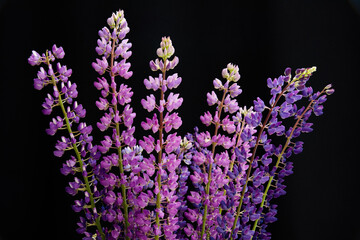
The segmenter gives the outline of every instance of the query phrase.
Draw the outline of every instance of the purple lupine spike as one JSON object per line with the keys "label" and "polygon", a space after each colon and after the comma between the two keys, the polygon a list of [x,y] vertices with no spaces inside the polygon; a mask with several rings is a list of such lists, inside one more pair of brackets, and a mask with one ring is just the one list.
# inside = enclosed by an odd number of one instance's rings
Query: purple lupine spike
{"label": "purple lupine spike", "polygon": [[[83,181],[74,176],[74,182],[70,182],[68,187],[65,188],[66,192],[73,196],[83,195],[81,200],[76,200],[73,209],[76,212],[87,211],[88,206],[93,212],[97,212],[96,208],[95,201],[93,196],[98,194],[95,181],[90,183],[88,171],[92,171],[96,167],[96,163],[98,159],[97,148],[92,145],[91,126],[87,126],[85,122],[81,122],[81,119],[85,117],[85,109],[75,101],[74,105],[72,100],[78,97],[77,87],[75,83],[71,83],[68,79],[71,75],[72,71],[65,66],[61,66],[59,62],[55,71],[50,62],[63,58],[65,54],[64,49],[53,44],[52,52],[48,51],[41,55],[34,51],[29,59],[31,65],[37,65],[44,64],[45,68],[41,67],[34,81],[34,88],[40,90],[48,85],[52,85],[53,94],[49,94],[42,105],[44,109],[43,114],[50,115],[55,107],[60,107],[64,115],[54,117],[46,130],[47,134],[53,135],[60,130],[67,129],[69,137],[62,136],[55,146],[54,156],[58,157],[62,157],[66,151],[74,150],[73,154],[63,165],[60,172],[65,175],[71,174],[74,175],[79,171]],[[77,231],[83,235],[87,231],[98,232],[103,238],[102,228],[97,215],[89,212],[87,219],[81,217],[81,229]],[[86,227],[90,224],[96,226],[96,231],[90,227]],[[49,69],[45,70],[46,66]]]}
{"label": "purple lupine spike", "polygon": [[[175,50],[169,37],[164,37],[157,52],[159,59],[150,62],[150,67],[153,71],[160,70],[161,74],[157,77],[150,77],[144,80],[144,84],[147,89],[160,92],[160,98],[156,97],[152,94],[141,100],[141,103],[148,112],[159,111],[158,115],[154,113],[152,119],[148,118],[140,124],[146,130],[151,130],[159,136],[154,137],[149,135],[138,142],[150,156],[148,158],[144,158],[147,163],[143,165],[155,177],[154,181],[153,196],[155,196],[155,210],[150,210],[150,218],[156,221],[146,232],[138,233],[148,235],[157,238],[163,233],[166,239],[176,239],[177,235],[181,236],[181,233],[175,233],[179,229],[178,220],[179,222],[178,212],[180,206],[185,203],[184,198],[184,185],[179,188],[178,177],[176,172],[181,162],[183,151],[187,150],[186,147],[181,150],[182,138],[175,133],[171,133],[174,129],[178,129],[182,123],[181,117],[174,111],[182,105],[183,99],[177,94],[166,90],[172,90],[179,86],[182,80],[176,73],[166,77],[166,73],[177,65],[179,60],[176,56],[172,60],[168,59],[173,55]],[[157,155],[157,161],[152,153],[155,151]],[[164,219],[168,219],[164,223],[160,224]],[[145,204],[150,205],[151,200]],[[155,174],[153,169],[158,169]],[[150,167],[148,164],[154,164]]]}
{"label": "purple lupine spike", "polygon": [[[218,79],[213,80],[214,88],[224,93],[223,97],[219,98],[215,91],[207,94],[207,101],[209,106],[217,105],[217,110],[214,115],[207,111],[200,119],[205,126],[215,125],[215,133],[212,137],[208,131],[195,133],[196,144],[193,146],[198,146],[193,156],[193,163],[197,166],[190,177],[197,192],[197,196],[201,196],[201,201],[194,202],[195,198],[188,196],[188,200],[194,204],[195,208],[189,209],[185,213],[189,220],[194,222],[194,228],[199,236],[204,236],[205,232],[209,231],[214,238],[218,238],[222,236],[228,236],[229,234],[224,226],[219,228],[216,224],[216,218],[219,217],[219,211],[217,210],[225,199],[224,192],[230,180],[227,175],[235,179],[240,175],[237,169],[233,172],[233,163],[235,156],[230,153],[239,147],[238,136],[243,130],[243,125],[245,124],[244,117],[238,115],[236,119],[235,115],[240,109],[237,102],[234,98],[242,92],[240,86],[236,83],[240,77],[237,66],[232,64],[228,64],[227,68],[223,69],[222,75],[226,80],[224,84]],[[215,154],[215,150],[216,146],[222,146],[223,152]],[[250,135],[246,141],[252,140],[252,131],[248,130]],[[222,112],[227,113],[227,115],[221,116]],[[233,208],[230,203],[228,210]],[[221,128],[224,133],[218,133]],[[206,148],[212,146],[212,151]],[[205,173],[199,169],[206,169]],[[197,205],[201,202],[205,205]],[[244,165],[242,169],[247,169]],[[211,181],[208,180],[211,176]]]}
{"label": "purple lupine spike", "polygon": [[[136,115],[133,110],[130,104],[133,93],[131,88],[124,83],[118,84],[115,78],[120,77],[127,79],[132,76],[132,72],[129,70],[131,65],[127,60],[132,54],[130,49],[132,45],[128,39],[124,39],[129,30],[123,11],[120,10],[115,13],[107,20],[108,26],[101,29],[99,33],[98,45],[95,50],[101,58],[92,63],[94,70],[105,77],[98,78],[93,85],[101,92],[101,96],[95,105],[101,110],[105,112],[97,124],[98,128],[102,131],[109,131],[111,135],[106,135],[98,148],[104,155],[100,165],[99,174],[107,173],[101,176],[100,182],[104,187],[101,192],[105,197],[103,201],[105,205],[102,214],[108,216],[103,220],[113,224],[105,232],[107,238],[114,239],[120,234],[129,240],[131,224],[129,220],[129,211],[132,203],[128,198],[128,194],[131,194],[131,189],[127,190],[130,184],[128,180],[132,178],[132,171],[135,172],[138,167],[138,161],[142,160],[141,156],[142,148],[136,148],[136,140],[133,136],[135,129],[132,125]],[[120,170],[120,174],[117,178],[112,172]],[[117,195],[112,194],[116,191],[121,192]],[[129,147],[124,151],[123,146]],[[115,184],[116,181],[120,181],[120,184]],[[117,205],[113,204],[118,201]]]}
{"label": "purple lupine spike", "polygon": [[[267,224],[277,220],[275,217],[276,211],[264,209],[273,209],[270,200],[285,194],[284,177],[292,174],[292,163],[287,160],[293,152],[297,154],[301,152],[303,148],[303,143],[299,141],[292,143],[293,139],[299,136],[303,128],[305,133],[311,129],[311,125],[306,122],[313,111],[316,116],[317,104],[325,99],[325,89],[320,93],[311,94],[308,91],[301,95],[299,89],[310,89],[305,85],[315,68],[297,70],[297,75],[292,79],[286,79],[290,74],[290,69],[285,71],[288,76],[282,76],[275,80],[268,79],[268,85],[271,90],[272,98],[268,114],[261,126],[258,136],[260,140],[256,140],[255,147],[250,160],[251,165],[248,170],[252,176],[251,182],[245,181],[245,186],[248,190],[241,194],[242,201],[239,207],[242,212],[241,216],[237,217],[232,229],[236,231],[236,225],[240,225],[238,229],[251,229],[250,235],[246,236],[252,239],[251,235],[255,236],[260,239],[270,239],[270,233],[266,231]],[[277,146],[271,143],[270,135],[274,134],[275,132],[277,136],[283,136],[287,139],[284,145],[281,144]],[[297,102],[305,97],[310,98],[310,104],[306,107],[298,107]],[[259,141],[265,143],[263,147],[265,154],[257,156],[256,147],[257,149]],[[295,124],[291,127],[287,127],[281,120],[286,118],[294,119]],[[259,99],[254,101],[255,109],[259,114],[264,111],[263,107],[259,108]],[[258,222],[263,215],[266,220]],[[260,227],[261,231],[256,233],[257,227]],[[270,188],[271,184],[275,184],[275,188]],[[285,97],[281,102],[281,96]],[[240,156],[240,151],[236,154]],[[244,233],[240,236],[244,237]],[[264,126],[267,126],[266,131]]]}

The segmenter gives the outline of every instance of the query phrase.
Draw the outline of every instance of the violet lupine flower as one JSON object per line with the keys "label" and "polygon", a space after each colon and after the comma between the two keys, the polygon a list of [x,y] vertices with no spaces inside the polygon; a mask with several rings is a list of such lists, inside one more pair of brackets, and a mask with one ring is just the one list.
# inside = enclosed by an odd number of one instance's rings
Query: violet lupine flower
{"label": "violet lupine flower", "polygon": [[[98,46],[95,51],[103,58],[97,59],[92,65],[95,71],[102,75],[108,73],[108,80],[105,76],[98,79],[94,84],[97,89],[101,91],[101,96],[96,104],[100,110],[105,111],[104,115],[97,124],[98,128],[104,132],[109,132],[101,142],[99,149],[104,155],[96,172],[99,178],[99,181],[102,186],[101,193],[104,196],[103,201],[104,205],[101,212],[103,221],[111,223],[105,230],[106,239],[116,239],[121,235],[127,239],[131,236],[129,226],[129,220],[128,211],[131,206],[130,201],[127,196],[131,189],[127,190],[130,184],[128,180],[132,181],[135,173],[135,168],[142,159],[141,155],[142,149],[135,146],[136,141],[133,136],[135,129],[132,125],[136,115],[130,105],[131,99],[133,93],[130,87],[122,83],[118,83],[115,79],[118,76],[127,79],[133,74],[129,69],[131,64],[125,61],[132,55],[130,49],[132,45],[128,39],[124,39],[129,30],[123,11],[119,10],[110,17],[107,21],[109,27],[102,28],[99,32]],[[130,172],[129,177],[125,172]],[[116,172],[120,169],[120,175]],[[126,150],[122,148],[126,146]]]}
{"label": "violet lupine flower", "polygon": [[[253,225],[253,230],[259,226],[261,230],[253,235],[260,239],[271,239],[271,234],[265,230],[268,224],[276,221],[276,204],[272,203],[272,199],[286,194],[284,182],[284,178],[292,173],[293,163],[289,159],[293,153],[298,154],[302,152],[304,142],[296,140],[302,133],[307,133],[312,131],[311,126],[313,124],[308,122],[308,121],[313,112],[316,117],[323,114],[318,112],[318,108],[326,101],[326,95],[331,95],[334,91],[331,85],[326,86],[321,92],[313,93],[312,87],[307,87],[306,84],[311,74],[317,69],[313,68],[309,68],[307,69],[300,69],[296,70],[296,76],[288,83],[289,89],[284,91],[284,95],[289,96],[289,95],[294,96],[299,95],[302,97],[294,97],[291,101],[293,105],[291,112],[293,113],[287,118],[294,118],[294,123],[289,127],[285,127],[285,131],[280,135],[286,138],[284,145],[275,146],[270,142],[266,143],[271,146],[266,148],[265,156],[268,158],[273,158],[273,165],[269,165],[259,166],[266,172],[268,172],[269,180],[266,187],[267,191],[263,191],[265,201],[262,201],[260,205],[259,212],[263,218],[258,218]],[[300,108],[298,101],[303,98],[306,98],[310,101]],[[273,118],[278,117],[282,118],[280,114],[281,107],[277,116],[273,113]],[[289,101],[287,97],[285,97],[285,101]],[[286,72],[290,72],[288,68]]]}
{"label": "violet lupine flower", "polygon": [[[313,111],[316,116],[317,105],[321,105],[326,99],[325,93],[332,87],[328,85],[322,92],[314,94],[311,88],[305,85],[315,68],[310,68],[306,69],[301,69],[296,71],[296,76],[291,80],[291,69],[285,69],[285,75],[273,80],[267,79],[268,86],[271,90],[270,106],[265,108],[263,101],[259,98],[254,102],[255,115],[250,114],[250,117],[245,117],[245,121],[249,124],[255,127],[259,122],[256,118],[262,119],[262,112],[267,108],[268,113],[263,123],[259,125],[260,129],[257,137],[253,139],[250,145],[253,148],[249,156],[244,157],[239,151],[237,155],[237,159],[242,162],[245,158],[249,166],[247,170],[247,175],[243,180],[243,189],[235,216],[235,220],[231,229],[231,239],[237,239],[239,231],[241,239],[271,239],[271,234],[265,230],[267,225],[277,220],[275,216],[277,212],[276,205],[271,202],[271,200],[285,194],[284,177],[292,174],[292,170],[293,164],[287,160],[294,153],[298,154],[302,151],[303,143],[302,141],[293,142],[292,140],[299,136],[303,132],[309,132],[312,125],[307,123],[307,121]],[[271,136],[275,134],[280,137],[284,136],[286,140],[285,144],[276,146],[272,142]],[[305,107],[300,107],[295,103],[304,98],[308,98],[311,102]],[[283,119],[294,118],[295,122],[292,127],[288,127],[283,124]],[[261,145],[265,153],[259,156],[256,150]],[[279,102],[281,96],[285,96],[283,103]],[[225,232],[226,228],[220,228],[218,232]],[[224,221],[224,217],[219,219]],[[330,94],[334,91],[330,90]],[[235,173],[231,173],[230,177]],[[251,179],[247,178],[251,175]]]}
{"label": "violet lupine flower", "polygon": [[[232,173],[231,159],[235,158],[234,148],[238,146],[237,138],[236,129],[239,133],[242,125],[238,123],[233,118],[235,113],[240,109],[235,98],[242,92],[239,85],[236,83],[240,78],[238,66],[229,63],[226,68],[222,72],[222,76],[226,79],[225,83],[218,79],[213,80],[214,88],[221,92],[224,96],[220,97],[213,91],[207,94],[207,101],[209,106],[216,105],[217,107],[214,113],[207,112],[200,118],[203,124],[207,126],[214,125],[215,129],[212,136],[209,131],[201,132],[195,131],[193,155],[192,175],[190,177],[197,192],[192,192],[187,198],[190,205],[185,215],[192,224],[188,224],[184,230],[188,237],[195,239],[202,239],[207,235],[217,239],[221,238],[223,234],[217,230],[218,224],[216,219],[222,215],[219,212],[220,205],[226,203],[226,197],[223,192],[229,183],[228,172],[230,167]],[[215,151],[216,147],[222,147],[220,151]],[[228,114],[222,116],[223,112]],[[211,150],[207,148],[211,146]],[[244,170],[246,166],[242,166]],[[220,132],[222,128],[223,133]]]}
{"label": "violet lupine flower", "polygon": [[[146,110],[151,112],[156,109],[159,113],[141,123],[142,127],[146,130],[152,130],[152,134],[157,134],[157,136],[150,135],[139,141],[139,145],[148,152],[148,157],[144,157],[144,167],[141,178],[153,177],[153,191],[148,191],[146,201],[140,206],[153,206],[155,203],[155,209],[151,208],[147,215],[138,215],[146,218],[141,221],[146,223],[148,219],[156,222],[145,229],[143,224],[137,226],[137,237],[141,239],[152,238],[159,239],[161,235],[166,239],[177,239],[176,231],[180,228],[178,214],[179,208],[183,212],[184,195],[187,190],[185,183],[188,176],[188,171],[184,168],[178,168],[183,158],[183,150],[188,149],[189,145],[184,141],[175,133],[169,133],[179,128],[182,124],[182,120],[174,110],[178,109],[184,100],[178,96],[180,95],[166,90],[176,88],[181,82],[181,78],[176,73],[166,78],[166,72],[176,66],[178,62],[178,57],[168,60],[173,55],[175,50],[169,37],[163,37],[157,52],[159,59],[150,62],[150,66],[153,71],[161,70],[159,77],[150,77],[144,80],[145,87],[154,91],[159,91],[159,99],[152,94],[141,100],[141,103]],[[152,176],[148,176],[149,168]]]}
{"label": "violet lupine flower", "polygon": [[[51,84],[52,93],[48,93],[43,104],[43,114],[50,115],[55,107],[60,107],[63,115],[53,117],[46,132],[52,136],[60,130],[67,129],[67,136],[61,136],[55,146],[54,156],[59,157],[66,156],[71,158],[64,163],[61,169],[61,173],[65,175],[74,175],[73,179],[65,189],[67,193],[78,198],[72,207],[75,212],[83,212],[86,217],[80,217],[77,232],[84,235],[83,239],[104,239],[103,231],[99,220],[100,216],[97,209],[95,198],[99,197],[100,193],[97,189],[95,176],[90,173],[97,167],[97,161],[100,157],[96,146],[92,144],[93,137],[90,135],[92,131],[92,126],[88,126],[80,120],[85,117],[86,112],[82,105],[77,103],[76,99],[78,94],[75,83],[71,83],[70,78],[72,71],[58,62],[57,61],[55,70],[52,63],[57,59],[62,59],[65,54],[63,48],[53,45],[52,50],[41,55],[34,51],[28,60],[30,65],[34,66],[43,64],[38,73],[34,81],[34,88],[40,90]],[[69,156],[66,152],[74,149],[74,153]],[[96,230],[88,226],[96,226]],[[80,196],[79,192],[83,192],[83,196]]]}

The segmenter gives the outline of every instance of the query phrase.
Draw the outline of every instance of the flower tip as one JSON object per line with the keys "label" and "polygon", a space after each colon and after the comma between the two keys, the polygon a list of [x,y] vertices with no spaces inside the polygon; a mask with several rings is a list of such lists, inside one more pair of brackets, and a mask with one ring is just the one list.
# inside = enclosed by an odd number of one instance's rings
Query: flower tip
{"label": "flower tip", "polygon": [[107,24],[109,25],[110,29],[113,29],[115,26],[115,22],[113,16],[107,19]]}
{"label": "flower tip", "polygon": [[317,70],[317,67],[316,66],[312,66],[314,67],[308,68],[306,69],[304,73],[305,77],[307,75],[310,75]]}
{"label": "flower tip", "polygon": [[167,59],[171,57],[174,53],[175,52],[175,48],[173,47],[172,42],[170,38],[171,37],[162,37],[162,40],[160,44],[160,48],[157,49],[157,53],[158,57],[162,58],[163,59]]}
{"label": "flower tip", "polygon": [[325,89],[329,89],[332,88],[332,84],[328,84],[325,88]]}
{"label": "flower tip", "polygon": [[227,67],[222,70],[222,74],[223,78],[224,78],[231,82],[231,81],[236,82],[240,79],[239,68],[237,65],[231,63],[227,64]]}
{"label": "flower tip", "polygon": [[[331,95],[336,91],[332,88],[328,88],[330,89],[326,89],[325,92],[327,95]],[[330,85],[331,85],[331,84],[330,83]]]}

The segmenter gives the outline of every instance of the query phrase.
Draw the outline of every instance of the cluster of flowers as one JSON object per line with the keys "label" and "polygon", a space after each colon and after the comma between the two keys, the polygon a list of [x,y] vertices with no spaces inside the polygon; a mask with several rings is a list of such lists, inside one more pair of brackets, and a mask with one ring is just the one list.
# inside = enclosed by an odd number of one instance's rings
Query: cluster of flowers
{"label": "cluster of flowers", "polygon": [[[62,157],[66,151],[73,150],[73,154],[69,154],[69,159],[64,162],[60,172],[65,175],[73,175],[73,182],[69,182],[66,192],[73,196],[79,197],[74,203],[72,207],[75,212],[83,211],[85,215],[80,217],[77,232],[84,235],[86,239],[92,239],[93,235],[104,236],[100,223],[100,216],[96,202],[103,197],[97,187],[98,180],[95,173],[101,155],[98,150],[98,146],[92,144],[93,138],[91,135],[92,130],[92,126],[88,126],[81,119],[85,117],[86,111],[81,104],[78,104],[76,100],[78,94],[76,84],[71,83],[69,79],[73,71],[57,62],[55,71],[52,63],[57,59],[62,59],[65,54],[63,48],[54,45],[51,50],[41,55],[34,51],[28,61],[32,66],[39,65],[45,66],[46,70],[41,66],[34,81],[34,88],[40,90],[49,85],[52,86],[52,91],[48,93],[42,106],[44,115],[48,115],[52,114],[56,115],[51,121],[48,129],[46,129],[47,134],[53,135],[60,130],[67,130],[68,134],[60,137],[55,146],[54,156],[58,157]],[[88,226],[97,226],[94,234],[87,231]],[[61,111],[56,111],[59,106]]]}
{"label": "cluster of flowers", "polygon": [[309,121],[310,115],[320,116],[323,112],[323,104],[334,91],[331,85],[316,93],[307,83],[316,67],[295,70],[295,76],[291,76],[291,69],[287,68],[281,77],[266,80],[272,97],[267,104],[258,97],[250,108],[240,107],[236,99],[242,92],[238,82],[240,78],[239,69],[235,64],[229,64],[222,71],[222,79],[213,80],[214,91],[207,93],[207,104],[214,109],[206,112],[199,118],[205,126],[202,131],[196,127],[194,132],[183,137],[179,136],[176,131],[183,123],[176,110],[182,105],[183,100],[178,93],[171,92],[181,84],[182,78],[176,73],[166,74],[177,66],[179,59],[174,54],[175,50],[169,37],[163,37],[157,52],[158,58],[149,63],[151,71],[160,71],[159,75],[144,80],[144,87],[155,92],[141,100],[142,107],[153,114],[141,121],[141,127],[152,134],[135,140],[133,121],[136,115],[131,106],[132,89],[115,78],[129,79],[132,75],[128,59],[132,53],[129,49],[133,45],[125,38],[129,30],[123,11],[118,11],[107,20],[108,26],[100,30],[96,51],[102,57],[91,65],[100,76],[93,84],[101,93],[96,105],[104,114],[96,125],[105,135],[98,145],[93,144],[92,128],[82,121],[86,113],[85,108],[75,100],[78,94],[75,84],[69,81],[72,71],[56,61],[56,72],[52,67],[55,61],[63,58],[65,54],[62,47],[53,46],[51,50],[41,55],[34,50],[28,60],[32,66],[41,65],[34,83],[34,88],[40,90],[48,85],[52,86],[42,106],[44,115],[54,114],[46,133],[53,135],[59,130],[67,130],[68,134],[60,137],[55,147],[54,155],[58,157],[68,156],[61,169],[61,174],[74,176],[65,191],[76,198],[73,207],[74,211],[83,213],[79,219],[77,231],[85,240],[96,239],[230,239],[270,239],[271,235],[266,229],[269,223],[276,221],[277,205],[271,200],[285,194],[284,178],[292,173],[293,164],[289,159],[292,154],[300,154],[303,149],[303,142],[296,139],[303,133],[311,133],[313,124]]}

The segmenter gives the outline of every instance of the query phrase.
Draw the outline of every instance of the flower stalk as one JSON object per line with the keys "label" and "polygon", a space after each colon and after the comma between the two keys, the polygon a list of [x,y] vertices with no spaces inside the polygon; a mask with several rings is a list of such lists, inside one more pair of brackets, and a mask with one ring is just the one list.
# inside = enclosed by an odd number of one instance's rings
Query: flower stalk
{"label": "flower stalk", "polygon": [[[126,187],[124,183],[121,183],[121,193],[123,201],[122,203],[124,214],[124,220],[125,240],[129,240],[128,233],[129,226],[128,217],[128,208],[126,191]],[[117,147],[118,158],[120,174],[121,176],[124,174],[124,170],[122,152],[122,147],[121,145]],[[113,39],[112,43],[111,52],[111,56],[110,69],[114,69],[114,61],[115,55],[116,39]],[[117,136],[121,136],[120,127],[120,126],[119,122],[115,122],[115,127]],[[115,73],[112,71],[110,71],[111,83],[115,83]],[[113,96],[117,97],[117,95],[116,88],[112,87],[111,87]],[[115,113],[118,112],[117,104],[116,103],[113,107]],[[114,84],[111,84],[111,86],[114,86]]]}
{"label": "flower stalk", "polygon": [[[159,138],[159,144],[160,148],[158,154],[158,160],[157,165],[160,166],[162,165],[163,145],[163,129],[164,127],[163,122],[164,120],[163,111],[159,111],[159,135],[158,140]],[[160,219],[159,217],[159,213],[161,209],[161,191],[159,191],[156,196],[156,207],[157,211],[156,212],[155,223],[158,229],[161,229]],[[164,63],[164,67],[161,70],[163,79],[166,79],[166,69],[167,59],[165,56],[163,59]],[[160,86],[160,102],[163,102],[164,100],[163,84],[161,81]],[[161,189],[162,185],[161,180],[161,176],[160,171],[157,175],[157,180],[158,188]],[[155,235],[155,239],[158,240],[160,236],[159,235]]]}
{"label": "flower stalk", "polygon": [[[102,60],[98,59],[92,65],[95,70],[101,75],[105,73],[109,73],[110,79],[110,83],[104,78],[98,79],[99,81],[94,83],[95,87],[101,91],[102,96],[96,104],[100,110],[108,111],[98,124],[99,129],[102,131],[112,128],[113,132],[112,139],[107,138],[102,143],[101,151],[104,153],[108,152],[110,148],[116,149],[116,155],[109,154],[109,156],[116,156],[117,160],[116,166],[118,166],[121,198],[121,213],[117,207],[112,204],[113,200],[108,202],[109,208],[112,208],[111,217],[107,220],[113,222],[113,214],[117,212],[118,218],[123,224],[123,229],[126,240],[130,239],[129,226],[129,206],[127,192],[127,185],[124,167],[123,147],[127,146],[132,148],[135,144],[135,140],[132,136],[134,129],[131,125],[135,115],[129,105],[124,105],[131,101],[132,91],[125,84],[121,84],[119,88],[115,80],[117,76],[127,79],[131,77],[132,73],[129,69],[131,64],[125,61],[130,57],[132,53],[129,49],[131,45],[125,37],[129,30],[123,11],[118,11],[108,18],[107,22],[110,29],[106,27],[99,31],[98,47],[96,47],[96,52],[103,56]],[[107,159],[103,159],[103,163],[105,167],[102,171],[110,172],[111,168]],[[103,190],[114,199],[115,194],[112,188]],[[111,231],[112,237],[120,234],[118,228]],[[124,106],[123,112],[120,112],[120,105]],[[120,57],[123,59],[119,62],[115,61]],[[121,124],[125,125],[123,129],[119,128]],[[107,180],[105,183],[104,188],[108,187]],[[111,147],[109,145],[110,141]]]}
{"label": "flower stalk", "polygon": [[[88,174],[85,169],[83,160],[78,149],[78,147],[74,138],[74,133],[72,130],[71,126],[64,104],[61,94],[57,86],[56,78],[52,75],[50,75],[51,79],[51,82],[56,92],[59,92],[58,97],[58,101],[57,101],[61,109],[66,126],[69,136],[73,143],[72,144],[72,149],[74,150],[77,160],[79,164],[79,169],[81,169],[82,176],[84,180],[85,184],[85,189],[88,194],[89,194],[90,202],[90,207],[95,214],[97,212],[95,204],[94,195],[90,187],[90,183],[88,178]],[[97,229],[101,236],[101,240],[105,240],[105,234],[103,233],[101,225],[100,220],[101,215],[98,215],[95,219],[95,225]],[[50,66],[50,60],[49,53],[47,50],[45,56],[45,64],[49,66]]]}
{"label": "flower stalk", "polygon": [[[278,156],[275,166],[276,171],[278,169],[279,165],[283,158],[283,156],[288,148],[295,131],[301,124],[305,115],[306,114],[310,111],[312,111],[315,103],[317,102],[319,97],[326,91],[328,87],[323,89],[320,93],[316,94],[317,98],[311,100],[307,107],[306,108],[297,119],[294,125],[292,126],[291,131],[289,135],[286,140],[284,147],[283,147],[281,152]],[[263,208],[265,204],[267,195],[270,188],[274,179],[274,175],[269,177],[269,179],[265,189],[264,192],[260,206],[260,208]],[[256,219],[253,225],[252,230],[255,231],[259,222],[260,218],[259,218],[257,219]]]}
{"label": "flower stalk", "polygon": [[[266,128],[272,114],[280,99],[289,88],[302,78],[307,77],[313,72],[317,69],[311,68],[307,70],[301,73],[295,77],[290,81],[288,81],[288,83],[281,91],[278,95],[274,93],[272,100],[269,102],[272,103],[272,104],[265,119],[261,125],[261,127],[257,136],[255,145],[253,149],[251,158],[249,162],[249,168],[248,168],[243,189],[241,193],[239,204],[236,211],[235,220],[232,227],[232,232],[235,230],[237,223],[241,213],[241,210],[246,190],[247,190],[248,183],[250,179],[253,163],[254,159],[255,159],[260,140],[263,133]],[[288,74],[287,78],[290,79],[290,74]],[[270,179],[274,178],[271,175]],[[232,240],[232,235],[230,239]],[[274,98],[276,95],[276,99]]]}
{"label": "flower stalk", "polygon": [[[217,136],[220,125],[221,114],[223,109],[225,97],[227,93],[227,89],[224,89],[222,98],[220,103],[218,107],[218,111],[217,116],[219,120],[220,121],[215,122],[215,126],[214,135],[212,136]],[[213,165],[212,161],[210,161],[208,173],[208,181],[205,188],[205,192],[206,196],[209,196],[209,200],[211,201],[210,194],[210,187],[212,179],[212,169]],[[206,223],[208,212],[208,204],[204,204],[204,210],[202,223],[202,227],[200,236],[201,238],[202,239],[206,229]],[[217,143],[213,141],[211,151],[211,158],[214,159],[215,154],[215,150]],[[209,230],[207,233],[207,238],[209,234]]]}
{"label": "flower stalk", "polygon": [[[173,129],[178,129],[183,122],[176,112],[170,113],[181,106],[183,99],[179,98],[179,94],[170,93],[165,96],[165,92],[177,87],[181,82],[181,78],[175,74],[167,76],[166,72],[174,68],[178,63],[178,59],[176,56],[171,60],[168,59],[174,54],[175,50],[169,37],[163,37],[160,46],[157,50],[157,55],[159,58],[154,61],[150,61],[150,67],[152,71],[160,71],[159,77],[154,78],[150,77],[144,80],[144,84],[147,89],[155,91],[159,91],[159,97],[157,102],[153,93],[140,101],[143,107],[150,112],[157,110],[158,114],[154,113],[152,119],[148,118],[140,124],[146,130],[152,130],[153,134],[157,133],[156,139],[150,135],[139,141],[140,146],[151,156],[147,160],[153,164],[156,171],[155,178],[155,187],[153,191],[155,198],[155,214],[154,225],[152,229],[152,233],[147,233],[156,239],[160,239],[163,236],[172,240],[175,236],[174,231],[180,227],[175,224],[178,220],[177,214],[178,208],[181,204],[181,198],[175,194],[179,184],[174,184],[175,179],[178,179],[175,166],[179,166],[181,159],[181,137],[177,136],[176,133],[165,135]],[[155,160],[155,156],[150,153],[154,151],[157,153],[157,160]],[[150,171],[152,176],[154,171]]]}

